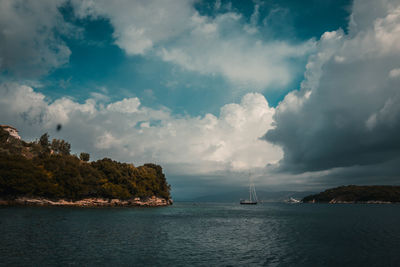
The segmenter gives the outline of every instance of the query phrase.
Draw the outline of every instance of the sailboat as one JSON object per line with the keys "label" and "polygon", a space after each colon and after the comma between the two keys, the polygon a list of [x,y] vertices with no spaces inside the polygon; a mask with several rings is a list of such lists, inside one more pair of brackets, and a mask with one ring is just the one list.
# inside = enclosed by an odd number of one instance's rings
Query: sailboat
{"label": "sailboat", "polygon": [[254,184],[250,182],[249,189],[249,199],[244,199],[246,200],[241,199],[240,202],[240,204],[245,205],[256,205],[258,202],[256,193]]}

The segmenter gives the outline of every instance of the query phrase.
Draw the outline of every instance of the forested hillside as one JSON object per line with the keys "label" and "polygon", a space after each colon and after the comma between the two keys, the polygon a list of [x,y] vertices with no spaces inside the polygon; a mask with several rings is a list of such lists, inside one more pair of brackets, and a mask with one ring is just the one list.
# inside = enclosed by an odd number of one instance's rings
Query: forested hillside
{"label": "forested hillside", "polygon": [[303,202],[338,203],[343,202],[341,203],[349,202],[354,203],[377,202],[387,202],[396,203],[400,202],[400,186],[386,186],[382,185],[368,186],[362,186],[350,185],[348,186],[342,186],[326,190],[318,194],[308,196],[303,198]]}
{"label": "forested hillside", "polygon": [[77,200],[89,197],[128,199],[137,197],[144,198],[154,196],[170,199],[170,188],[163,173],[161,166],[153,164],[147,164],[137,167],[132,164],[122,163],[106,158],[100,160],[89,162],[90,157],[89,153],[81,153],[80,156],[70,154],[71,145],[63,140],[54,139],[50,142],[48,134],[42,135],[38,141],[28,142],[14,138],[5,130],[0,127],[0,198],[11,199],[22,196],[43,197],[53,199],[66,199]]}

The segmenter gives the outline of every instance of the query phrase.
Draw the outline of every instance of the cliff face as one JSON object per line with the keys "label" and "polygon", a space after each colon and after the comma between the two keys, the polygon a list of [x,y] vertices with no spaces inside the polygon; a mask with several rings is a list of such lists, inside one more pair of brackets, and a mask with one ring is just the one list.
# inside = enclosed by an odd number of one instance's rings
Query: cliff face
{"label": "cliff face", "polygon": [[343,186],[327,190],[318,194],[305,197],[302,201],[306,203],[329,203],[333,204],[346,203],[368,203],[375,204],[396,203],[400,203],[400,186],[360,186],[351,185],[347,186]]}
{"label": "cliff face", "polygon": [[[11,126],[7,125],[0,125],[0,129],[1,127],[4,131],[8,132],[10,138],[15,138],[13,139],[21,140],[21,137],[20,137],[17,129]],[[7,140],[10,141],[10,139]]]}

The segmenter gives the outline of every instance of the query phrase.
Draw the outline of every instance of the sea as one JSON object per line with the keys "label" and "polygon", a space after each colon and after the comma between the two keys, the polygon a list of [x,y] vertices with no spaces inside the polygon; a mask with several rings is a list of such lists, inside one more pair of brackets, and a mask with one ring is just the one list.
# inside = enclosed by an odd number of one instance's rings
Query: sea
{"label": "sea", "polygon": [[400,266],[400,204],[305,204],[263,203],[252,206],[239,205],[239,203],[202,203],[178,202],[171,206],[152,208],[83,208],[61,207],[0,207],[0,266],[342,266]]}

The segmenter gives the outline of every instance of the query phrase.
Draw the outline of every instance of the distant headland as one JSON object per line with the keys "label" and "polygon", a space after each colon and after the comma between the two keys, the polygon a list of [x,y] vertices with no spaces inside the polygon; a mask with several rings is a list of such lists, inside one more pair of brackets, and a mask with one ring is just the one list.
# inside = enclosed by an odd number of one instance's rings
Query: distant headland
{"label": "distant headland", "polygon": [[307,196],[303,198],[302,202],[307,203],[330,203],[334,204],[343,203],[360,203],[379,204],[396,203],[400,203],[400,186],[386,186],[382,185],[364,186],[348,185],[350,186],[342,186],[335,188],[329,189],[325,191],[318,194],[312,195]]}
{"label": "distant headland", "polygon": [[150,163],[137,167],[132,164],[122,163],[106,158],[100,160],[89,162],[90,156],[87,152],[79,155],[70,155],[71,144],[61,139],[49,140],[49,135],[45,132],[38,141],[26,142],[21,139],[16,128],[6,125],[0,125],[0,205],[37,205],[93,207],[108,206],[165,206],[173,204],[170,195],[170,186],[167,182],[161,166]]}

